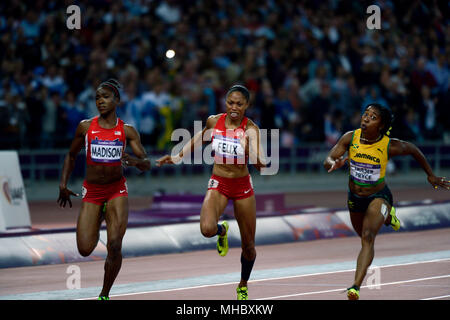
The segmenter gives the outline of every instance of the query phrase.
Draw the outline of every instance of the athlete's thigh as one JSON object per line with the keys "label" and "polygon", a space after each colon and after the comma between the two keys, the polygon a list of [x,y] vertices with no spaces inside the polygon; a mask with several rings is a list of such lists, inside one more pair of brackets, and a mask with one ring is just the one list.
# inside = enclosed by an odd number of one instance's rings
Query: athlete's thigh
{"label": "athlete's thigh", "polygon": [[93,203],[87,202],[82,202],[80,211],[77,222],[77,233],[76,231],[77,239],[77,244],[85,246],[93,245],[97,243],[98,239],[99,230],[101,225],[101,218],[100,220],[101,212],[101,206]]}
{"label": "athlete's thigh", "polygon": [[376,198],[371,201],[368,207],[365,214],[363,224],[363,233],[365,230],[369,230],[373,233],[377,234],[379,230],[385,222],[387,215],[391,208],[390,204],[383,198]]}
{"label": "athlete's thigh", "polygon": [[256,222],[256,203],[255,196],[253,195],[249,197],[244,199],[234,201],[234,214],[240,229],[241,239],[242,243],[244,244],[255,240]]}
{"label": "athlete's thigh", "polygon": [[200,222],[209,222],[213,221],[217,222],[224,211],[228,203],[228,199],[222,194],[216,190],[212,189],[207,190],[202,206],[200,216]]}
{"label": "athlete's thigh", "polygon": [[108,201],[106,207],[106,211],[105,218],[107,229],[108,241],[111,239],[115,239],[119,238],[122,239],[125,233],[127,227],[128,219],[128,197],[123,196],[117,197]]}
{"label": "athlete's thigh", "polygon": [[356,233],[361,237],[363,224],[365,213],[360,212],[356,212],[350,211],[350,217],[352,225]]}

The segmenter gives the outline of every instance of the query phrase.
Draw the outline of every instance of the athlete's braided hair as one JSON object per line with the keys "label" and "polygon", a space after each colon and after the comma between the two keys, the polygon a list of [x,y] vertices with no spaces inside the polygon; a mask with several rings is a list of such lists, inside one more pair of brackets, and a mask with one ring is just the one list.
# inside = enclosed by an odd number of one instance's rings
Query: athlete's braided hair
{"label": "athlete's braided hair", "polygon": [[380,113],[380,114],[382,121],[383,127],[380,134],[389,136],[392,129],[392,123],[394,118],[392,112],[389,108],[378,103],[371,103],[365,108],[367,111],[367,108],[372,107],[376,108]]}
{"label": "athlete's braided hair", "polygon": [[114,96],[120,101],[120,91],[119,91],[122,87],[118,80],[114,79],[108,79],[108,80],[101,83],[98,88],[102,88],[100,87],[106,88],[113,92]]}

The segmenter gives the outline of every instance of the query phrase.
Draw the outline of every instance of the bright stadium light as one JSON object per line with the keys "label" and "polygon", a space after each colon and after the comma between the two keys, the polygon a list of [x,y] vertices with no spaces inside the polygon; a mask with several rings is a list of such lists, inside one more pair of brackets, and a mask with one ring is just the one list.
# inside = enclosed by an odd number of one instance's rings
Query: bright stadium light
{"label": "bright stadium light", "polygon": [[166,51],[166,56],[168,59],[172,59],[175,55],[175,51],[171,49],[170,49]]}

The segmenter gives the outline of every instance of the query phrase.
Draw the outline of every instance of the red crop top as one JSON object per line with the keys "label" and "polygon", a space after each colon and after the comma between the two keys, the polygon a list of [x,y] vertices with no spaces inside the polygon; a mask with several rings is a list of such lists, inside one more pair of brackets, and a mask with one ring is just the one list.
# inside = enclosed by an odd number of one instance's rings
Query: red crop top
{"label": "red crop top", "polygon": [[245,151],[240,142],[240,139],[245,136],[245,129],[248,121],[248,117],[244,117],[239,127],[235,129],[227,129],[225,126],[226,113],[221,115],[214,128],[212,135],[212,147],[214,154],[215,162],[222,164],[246,164],[249,156],[246,156]]}
{"label": "red crop top", "polygon": [[110,129],[106,129],[99,126],[97,115],[92,121],[85,136],[86,159],[88,165],[121,166],[121,158],[126,146],[126,139],[124,129],[124,123],[121,119],[117,118],[117,123],[115,127]]}

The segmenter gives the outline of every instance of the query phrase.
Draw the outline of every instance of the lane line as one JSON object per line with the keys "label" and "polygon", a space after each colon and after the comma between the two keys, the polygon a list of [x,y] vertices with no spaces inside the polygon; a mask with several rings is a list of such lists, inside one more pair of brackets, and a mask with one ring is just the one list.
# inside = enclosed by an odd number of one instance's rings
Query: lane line
{"label": "lane line", "polygon": [[[228,282],[218,283],[184,287],[167,289],[161,290],[153,290],[138,292],[134,292],[112,295],[109,297],[115,297],[137,295],[141,294],[160,293],[175,291],[188,290],[199,289],[209,287],[223,286],[238,283],[238,281],[230,281]],[[280,280],[313,276],[317,276],[330,274],[347,272],[351,272],[355,271],[355,268],[351,269],[348,269],[315,273],[288,276],[278,277],[263,278],[259,279],[249,280],[249,284],[257,282]],[[372,266],[374,267],[383,268],[403,266],[419,264],[428,263],[433,263],[446,261],[450,261],[450,258],[445,258],[443,259],[435,259],[426,261],[410,262],[398,264],[394,264],[379,266]],[[342,288],[338,289],[334,289],[328,292],[338,291],[346,290],[346,288]],[[92,299],[97,297],[90,298],[84,298],[79,300],[87,300]],[[367,287],[366,285],[361,287]]]}
{"label": "lane line", "polygon": [[450,295],[443,295],[445,296],[441,296],[433,297],[420,299],[423,300],[435,300],[439,299],[448,298],[450,297]]}
{"label": "lane line", "polygon": [[[291,297],[301,296],[308,295],[321,294],[325,293],[342,291],[343,293],[346,292],[347,288],[341,288],[337,289],[327,290],[302,293],[293,294],[277,296],[254,299],[257,300],[270,300],[286,298]],[[436,276],[431,277],[421,278],[406,280],[391,282],[378,284],[376,285],[369,285],[361,286],[361,288],[367,288],[381,286],[394,285],[398,284],[415,282],[422,281],[432,280],[437,279],[446,278],[450,277],[450,274],[446,275]]]}
{"label": "lane line", "polygon": [[[136,295],[152,293],[176,291],[237,284],[240,277],[240,272],[210,275],[178,279],[166,279],[146,282],[119,284],[113,286],[110,297],[115,297]],[[334,263],[291,267],[260,270],[254,270],[252,274],[253,279],[248,283],[322,275],[354,271],[355,261],[346,261]],[[100,291],[101,287],[88,287],[75,290],[66,290],[44,291],[0,296],[0,300],[12,299],[17,300],[26,299],[30,300],[35,299],[95,299]],[[445,262],[450,260],[450,250],[445,251],[440,251],[400,256],[375,258],[372,266],[382,268],[410,265],[425,263]]]}

